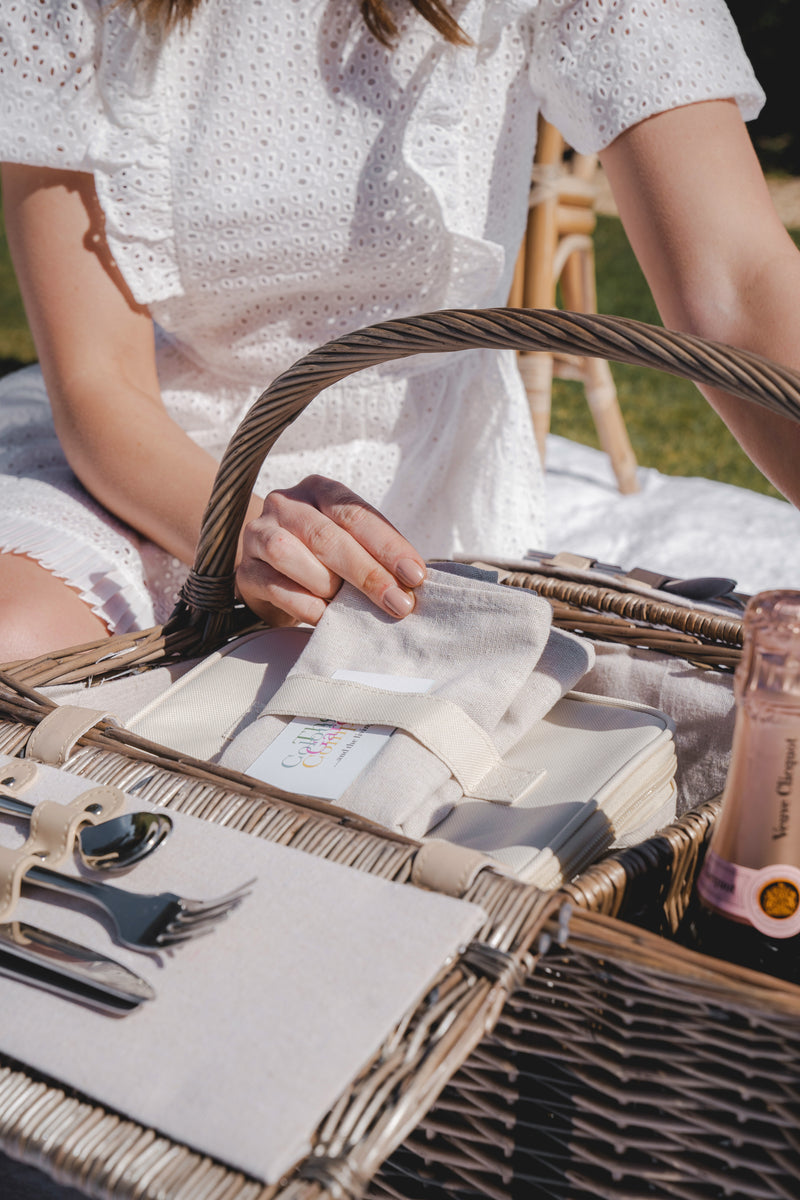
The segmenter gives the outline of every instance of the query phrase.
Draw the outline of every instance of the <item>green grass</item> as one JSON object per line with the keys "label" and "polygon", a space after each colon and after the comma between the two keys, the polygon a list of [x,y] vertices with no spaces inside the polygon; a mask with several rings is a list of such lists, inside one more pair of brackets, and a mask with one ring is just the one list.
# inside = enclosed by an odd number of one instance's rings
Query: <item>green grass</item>
{"label": "green grass", "polygon": [[19,366],[35,361],[36,355],[32,339],[28,328],[10,260],[1,207],[0,210],[0,375]]}
{"label": "green grass", "polygon": [[[612,364],[621,406],[638,462],[669,474],[703,476],[773,495],[779,494],[752,465],[729,432],[691,383],[656,371]],[[599,311],[623,315],[656,324],[660,323],[652,297],[617,218],[599,217],[595,241]],[[0,207],[0,374],[35,360],[35,352],[10,263]],[[580,384],[557,380],[554,386],[552,431],[588,445],[598,446],[595,428]],[[800,242],[800,233],[792,235]]]}

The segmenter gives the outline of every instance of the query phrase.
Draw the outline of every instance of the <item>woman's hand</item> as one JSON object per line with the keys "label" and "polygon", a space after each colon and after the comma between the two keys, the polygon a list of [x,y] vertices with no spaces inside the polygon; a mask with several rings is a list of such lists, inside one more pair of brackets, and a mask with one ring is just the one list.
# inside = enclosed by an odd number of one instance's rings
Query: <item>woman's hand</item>
{"label": "woman's hand", "polygon": [[425,578],[425,563],[408,541],[374,508],[342,484],[321,476],[309,476],[294,488],[271,492],[264,502],[262,514],[247,524],[242,535],[242,556],[237,572],[237,594],[255,614],[277,626],[299,621],[316,624],[344,579],[359,589],[383,611],[399,619],[414,609],[414,590]]}

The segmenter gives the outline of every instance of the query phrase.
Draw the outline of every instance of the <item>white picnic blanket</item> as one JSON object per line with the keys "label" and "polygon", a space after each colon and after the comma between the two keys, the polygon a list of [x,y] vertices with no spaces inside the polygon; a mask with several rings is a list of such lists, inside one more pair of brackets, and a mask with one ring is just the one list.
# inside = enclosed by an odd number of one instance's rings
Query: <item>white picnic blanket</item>
{"label": "white picnic blanket", "polygon": [[[800,588],[800,512],[787,502],[707,479],[666,476],[652,469],[639,468],[640,492],[630,495],[620,495],[606,454],[551,434],[547,455],[548,535],[545,550],[574,552],[631,570],[640,567],[677,577],[718,576],[736,579],[739,591],[750,594],[772,588]],[[579,685],[585,691],[622,696],[666,711],[675,722],[678,757],[679,813],[720,792],[726,778],[734,715],[731,676],[693,670],[677,658],[601,645],[594,671]]]}
{"label": "white picnic blanket", "polygon": [[575,552],[630,569],[642,567],[676,576],[715,575],[736,578],[740,591],[751,593],[770,588],[800,588],[800,512],[787,502],[707,479],[666,476],[652,469],[639,468],[640,493],[620,495],[606,454],[551,434],[547,451],[547,545],[536,549]]}

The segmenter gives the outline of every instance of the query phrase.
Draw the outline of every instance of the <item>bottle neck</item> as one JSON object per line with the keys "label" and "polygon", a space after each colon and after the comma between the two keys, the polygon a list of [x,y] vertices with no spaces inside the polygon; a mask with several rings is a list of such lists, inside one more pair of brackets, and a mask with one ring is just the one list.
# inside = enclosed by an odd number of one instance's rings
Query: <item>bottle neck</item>
{"label": "bottle neck", "polygon": [[754,638],[746,644],[743,658],[735,675],[735,694],[739,706],[759,710],[795,712],[800,720],[800,639],[784,637],[780,639],[763,635],[759,638]]}

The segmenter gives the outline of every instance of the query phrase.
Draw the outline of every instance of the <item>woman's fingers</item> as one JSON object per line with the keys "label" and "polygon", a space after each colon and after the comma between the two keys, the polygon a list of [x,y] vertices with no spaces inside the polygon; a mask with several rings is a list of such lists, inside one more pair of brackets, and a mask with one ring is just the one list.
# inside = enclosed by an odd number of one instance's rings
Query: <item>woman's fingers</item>
{"label": "woman's fingers", "polygon": [[240,594],[252,610],[274,623],[274,609],[291,618],[315,624],[344,579],[353,584],[384,611],[397,618],[408,615],[414,608],[413,588],[425,578],[425,563],[408,541],[374,508],[341,484],[319,476],[311,476],[292,489],[269,493],[260,517],[248,525],[243,537],[243,558],[236,577]]}
{"label": "woman's fingers", "polygon": [[280,627],[300,622],[315,625],[325,611],[326,601],[258,559],[244,559],[237,572],[237,591],[240,597],[257,616],[274,626]]}
{"label": "woman's fingers", "polygon": [[[323,477],[313,476],[293,490],[275,494],[275,502],[279,513],[316,558],[339,576],[354,585],[383,610],[396,617],[407,616],[414,608],[413,587],[418,586],[425,577],[424,561],[411,544],[374,508],[341,484]],[[296,503],[308,498],[311,493],[314,499],[314,507]]]}
{"label": "woman's fingers", "polygon": [[[237,590],[252,612],[273,624],[281,625],[296,621],[316,624],[324,611],[327,600],[333,597],[341,584],[341,578],[325,567],[295,535],[280,525],[270,511],[266,512],[246,527],[242,541],[242,558],[237,573]],[[269,509],[269,497],[264,508]]]}

